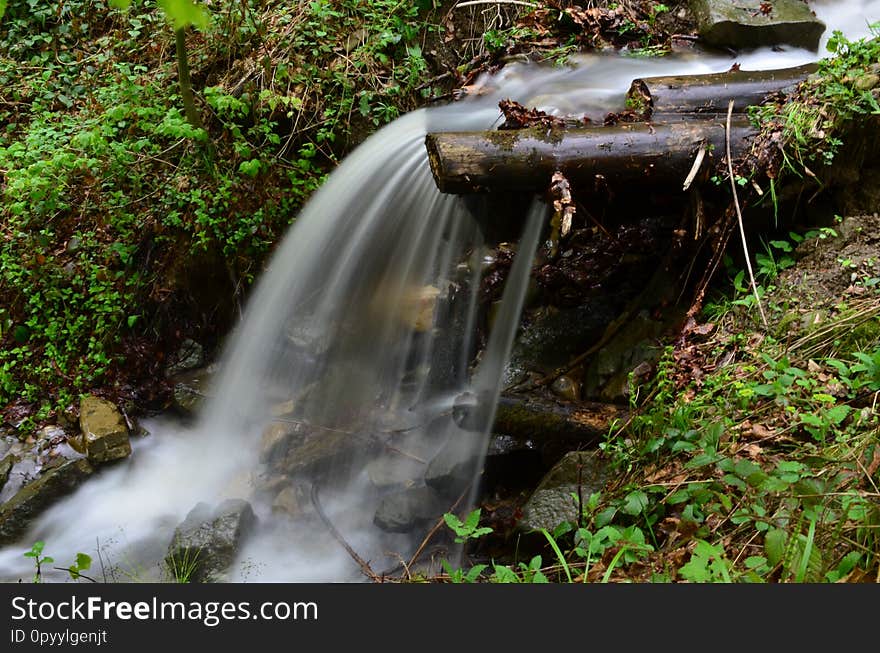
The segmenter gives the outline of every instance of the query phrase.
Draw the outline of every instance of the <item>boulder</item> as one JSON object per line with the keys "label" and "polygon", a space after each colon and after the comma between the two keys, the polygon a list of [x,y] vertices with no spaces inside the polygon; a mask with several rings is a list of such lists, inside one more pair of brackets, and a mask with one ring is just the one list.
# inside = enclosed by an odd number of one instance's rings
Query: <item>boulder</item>
{"label": "boulder", "polygon": [[696,17],[700,36],[707,44],[740,50],[781,45],[785,44],[816,51],[821,37],[826,28],[825,24],[817,18],[804,0],[775,0],[769,3],[758,0],[691,0],[691,8]]}
{"label": "boulder", "polygon": [[95,396],[87,395],[80,402],[80,423],[81,437],[70,443],[87,457],[92,464],[101,464],[128,457],[131,453],[131,446],[129,438],[129,429],[123,416],[113,403]]}
{"label": "boulder", "polygon": [[245,539],[252,533],[257,522],[256,516],[249,502],[239,499],[229,499],[213,509],[207,503],[201,503],[194,507],[175,531],[165,559],[169,571],[178,581],[200,583],[221,581],[226,571],[236,558]]}
{"label": "boulder", "polygon": [[544,476],[522,509],[522,516],[517,526],[521,531],[529,532],[543,528],[551,531],[563,522],[577,523],[579,511],[576,497],[580,496],[585,502],[591,494],[601,490],[609,478],[609,473],[606,465],[594,451],[575,451],[567,454]]}
{"label": "boulder", "polygon": [[22,536],[35,518],[57,500],[68,494],[93,473],[94,469],[87,459],[80,459],[67,462],[45,471],[35,480],[25,485],[0,507],[0,545],[10,544]]}

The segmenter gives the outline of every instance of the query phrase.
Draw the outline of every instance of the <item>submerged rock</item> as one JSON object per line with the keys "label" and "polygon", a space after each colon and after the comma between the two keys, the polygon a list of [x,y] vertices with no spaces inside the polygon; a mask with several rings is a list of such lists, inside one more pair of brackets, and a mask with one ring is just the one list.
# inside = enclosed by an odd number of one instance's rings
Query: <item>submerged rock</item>
{"label": "submerged rock", "polygon": [[401,533],[410,532],[437,520],[449,507],[433,489],[429,487],[422,486],[408,489],[388,495],[380,503],[374,516],[374,524],[386,532]]}
{"label": "submerged rock", "polygon": [[527,532],[543,528],[551,531],[564,521],[575,523],[578,517],[579,508],[576,497],[580,496],[585,502],[591,494],[601,490],[609,478],[609,473],[604,463],[595,452],[583,451],[575,451],[567,454],[545,475],[522,509],[522,517],[518,523],[518,528]]}
{"label": "submerged rock", "polygon": [[191,511],[175,531],[165,559],[169,572],[178,580],[200,583],[219,581],[237,556],[245,539],[251,535],[257,522],[256,516],[249,502],[239,499],[229,499],[212,510],[208,504],[200,503]]}
{"label": "submerged rock", "polygon": [[826,26],[813,13],[806,2],[799,0],[776,0],[772,3],[759,0],[691,0],[691,7],[697,19],[700,36],[710,45],[743,49],[773,46],[787,44],[815,51]]}
{"label": "submerged rock", "polygon": [[85,454],[92,464],[101,464],[128,457],[132,451],[129,436],[129,430],[124,418],[113,403],[98,397],[90,395],[83,398],[80,405],[80,421],[81,437],[71,441],[72,446]]}
{"label": "submerged rock", "polygon": [[57,500],[68,494],[93,473],[94,469],[86,458],[66,462],[44,472],[36,479],[25,485],[0,507],[0,545],[12,543],[23,535],[34,519]]}

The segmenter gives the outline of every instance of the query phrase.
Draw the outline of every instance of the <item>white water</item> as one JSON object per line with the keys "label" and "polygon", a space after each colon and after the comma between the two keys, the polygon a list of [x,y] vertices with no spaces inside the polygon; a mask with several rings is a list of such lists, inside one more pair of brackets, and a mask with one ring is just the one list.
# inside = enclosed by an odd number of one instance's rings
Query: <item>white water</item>
{"label": "white water", "polygon": [[[486,93],[448,106],[412,112],[379,131],[345,160],[306,206],[274,256],[249,303],[245,319],[223,357],[214,395],[197,427],[187,430],[155,419],[146,424],[153,435],[136,441],[131,459],[101,472],[42,516],[18,545],[0,550],[0,579],[27,578],[30,562],[20,554],[39,538],[59,564],[70,564],[78,550],[95,555],[96,545],[114,580],[154,578],[175,526],[199,500],[214,504],[227,497],[252,498],[254,483],[264,470],[257,462],[260,436],[278,403],[296,400],[291,418],[323,431],[368,437],[428,460],[450,442],[475,470],[479,470],[498,391],[498,380],[518,319],[524,283],[511,284],[486,353],[474,376],[465,370],[476,316],[474,298],[464,291],[473,284],[476,265],[481,241],[476,226],[456,199],[437,193],[428,170],[423,141],[428,131],[489,129],[499,121],[498,100],[507,98],[560,115],[587,114],[596,119],[622,107],[623,97],[633,78],[669,74],[695,74],[727,70],[735,61],[745,70],[780,68],[815,61],[834,28],[853,39],[869,36],[868,24],[880,19],[880,0],[813,1],[813,8],[828,27],[818,53],[789,48],[757,51],[735,57],[680,56],[657,59],[591,55],[578,57],[574,68],[552,68],[512,64],[495,77],[479,80]],[[230,581],[355,581],[363,578],[350,557],[316,520],[283,520],[255,496],[261,529],[246,545]],[[382,533],[371,524],[378,494],[368,481],[363,457],[353,455],[339,460],[320,489],[325,512],[353,547],[379,572],[408,557],[422,536]],[[453,400],[466,391],[484,399],[475,429],[462,430],[450,416]],[[541,211],[536,209],[523,243],[537,240]],[[413,330],[413,323],[433,318],[434,331]],[[428,291],[441,295],[437,308],[423,298]],[[527,273],[528,256],[516,262]]]}

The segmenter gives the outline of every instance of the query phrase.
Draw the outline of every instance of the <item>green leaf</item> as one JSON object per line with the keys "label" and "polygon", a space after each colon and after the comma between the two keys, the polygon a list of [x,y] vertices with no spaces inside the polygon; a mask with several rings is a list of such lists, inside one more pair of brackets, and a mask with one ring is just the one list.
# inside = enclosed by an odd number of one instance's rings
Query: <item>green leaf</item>
{"label": "green leaf", "polygon": [[465,521],[465,526],[469,531],[473,531],[476,527],[479,521],[481,513],[481,509],[478,508],[471,512],[467,517]]}
{"label": "green leaf", "polygon": [[7,0],[0,0],[0,18],[2,18],[5,13],[7,5]]}
{"label": "green leaf", "polygon": [[[119,9],[124,10],[128,9],[131,3],[131,0],[109,0],[110,5]],[[4,2],[4,0],[0,0],[0,2]]]}
{"label": "green leaf", "polygon": [[474,583],[479,576],[489,565],[483,564],[477,564],[472,567],[467,573],[464,577],[464,580],[469,583]]}
{"label": "green leaf", "polygon": [[621,509],[623,513],[635,516],[641,514],[647,506],[649,502],[648,496],[643,492],[638,490],[629,493],[625,498],[623,507]]}
{"label": "green leaf", "polygon": [[460,519],[455,515],[451,513],[446,513],[442,516],[447,526],[457,534],[460,534],[463,528],[463,525]]}
{"label": "green leaf", "polygon": [[77,553],[76,557],[76,561],[75,565],[78,571],[85,571],[89,569],[92,563],[92,559],[89,555],[82,553]]}
{"label": "green leaf", "polygon": [[768,563],[771,567],[775,566],[783,560],[787,539],[787,533],[781,529],[775,528],[770,530],[765,534],[764,545],[764,550]]}
{"label": "green leaf", "polygon": [[207,27],[209,16],[207,10],[203,7],[197,4],[192,0],[158,0],[158,3],[172,23],[175,29],[180,29],[190,25],[194,26],[201,29]]}
{"label": "green leaf", "polygon": [[494,567],[495,572],[492,581],[498,583],[520,583],[520,579],[516,573],[508,567],[495,564]]}
{"label": "green leaf", "polygon": [[826,416],[833,425],[837,426],[849,415],[852,409],[849,405],[842,404],[833,407],[827,411]]}

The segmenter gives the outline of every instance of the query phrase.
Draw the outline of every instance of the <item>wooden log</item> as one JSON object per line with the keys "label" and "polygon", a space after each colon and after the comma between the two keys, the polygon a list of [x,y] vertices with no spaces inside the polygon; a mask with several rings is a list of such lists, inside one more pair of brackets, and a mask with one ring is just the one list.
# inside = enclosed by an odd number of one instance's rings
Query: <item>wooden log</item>
{"label": "wooden log", "polygon": [[670,114],[689,116],[693,114],[726,114],[730,98],[735,101],[734,112],[744,112],[748,106],[761,104],[769,95],[793,87],[818,69],[815,62],[791,68],[759,71],[743,71],[739,70],[699,75],[647,77],[633,80],[626,96],[627,107],[634,109],[648,119],[673,119]]}
{"label": "wooden log", "polygon": [[[681,189],[699,152],[709,147],[703,166],[707,166],[713,156],[720,158],[725,151],[725,127],[723,121],[694,120],[668,123],[629,123],[612,126],[549,130],[542,128],[480,132],[428,133],[426,143],[430,165],[437,187],[443,192],[457,194],[508,190],[542,192],[548,189],[553,172],[561,171],[572,185],[585,192],[615,192],[629,188],[634,183],[641,187],[653,184],[664,184]],[[734,158],[743,154],[756,131],[745,116],[740,114],[732,121],[731,142]]]}

